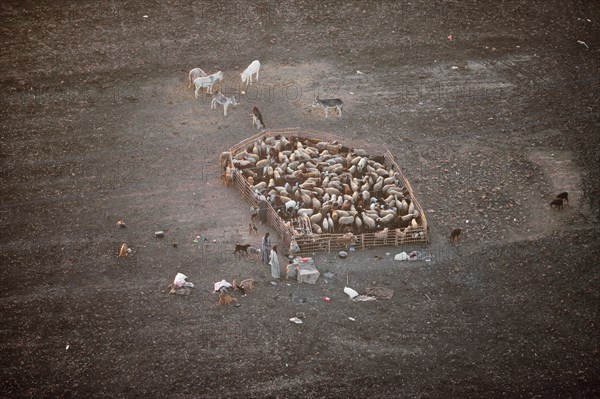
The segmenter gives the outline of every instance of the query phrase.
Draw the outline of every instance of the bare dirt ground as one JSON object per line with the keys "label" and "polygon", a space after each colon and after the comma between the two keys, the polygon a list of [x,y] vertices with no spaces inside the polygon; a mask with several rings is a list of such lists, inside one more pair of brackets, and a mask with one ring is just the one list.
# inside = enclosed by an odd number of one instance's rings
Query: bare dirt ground
{"label": "bare dirt ground", "polygon": [[[240,397],[319,398],[474,397],[575,398],[599,396],[599,229],[600,207],[599,66],[600,8],[596,1],[543,1],[461,2],[261,1],[254,2],[164,1],[1,2],[1,125],[0,398],[106,397],[235,398]],[[253,133],[249,113],[254,104],[261,109],[268,128],[301,127],[384,145],[393,151],[429,217],[431,244],[417,249],[431,254],[431,262],[393,262],[397,248],[352,253],[344,262],[331,253],[314,256],[322,273],[334,273],[313,286],[282,281],[272,286],[267,266],[233,255],[233,244],[261,240],[247,234],[248,204],[218,182],[217,154]],[[224,71],[223,92],[237,95],[242,103],[224,118],[222,110],[210,111],[210,95],[196,100],[187,85],[187,72],[198,65],[208,72]],[[219,307],[211,285],[217,280],[247,277],[257,279],[256,291],[238,300],[239,307]],[[384,286],[396,290],[392,300],[352,304],[343,292],[347,275],[350,287]],[[310,105],[315,94],[344,99],[344,117],[327,119]],[[242,96],[238,74],[255,58],[261,61],[260,81]],[[188,296],[168,295],[165,289],[179,271],[197,285]],[[570,205],[558,213],[547,204],[561,191],[569,191]],[[460,244],[448,245],[447,236],[455,226],[464,229]],[[115,256],[121,242],[131,245],[134,254],[124,259]],[[306,314],[302,326],[288,322],[298,311]],[[210,244],[194,244],[196,235],[209,238]],[[155,230],[166,230],[165,239],[154,239]],[[114,225],[119,218],[127,222],[126,230]]]}

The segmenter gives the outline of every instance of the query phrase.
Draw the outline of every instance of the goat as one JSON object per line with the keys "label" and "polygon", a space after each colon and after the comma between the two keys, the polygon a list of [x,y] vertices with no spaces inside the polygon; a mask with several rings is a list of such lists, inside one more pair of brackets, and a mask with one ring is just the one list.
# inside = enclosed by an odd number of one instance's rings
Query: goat
{"label": "goat", "polygon": [[229,305],[234,302],[237,302],[237,298],[234,297],[228,294],[221,292],[219,296],[219,304],[222,305]]}
{"label": "goat", "polygon": [[239,283],[241,284],[236,284],[236,280],[234,279],[232,284],[234,291],[239,290],[244,296],[246,293],[246,291],[252,291],[254,290],[255,280],[250,278],[244,280]]}
{"label": "goat", "polygon": [[555,198],[550,204],[551,208],[556,208],[557,210],[561,210],[563,207],[563,199],[561,198]]}
{"label": "goat", "polygon": [[254,223],[249,223],[249,233],[250,235],[254,233],[257,234],[258,234],[258,229]]}
{"label": "goat", "polygon": [[263,120],[262,115],[259,110],[256,106],[254,106],[252,112],[252,124],[257,127],[257,129],[265,128],[265,125]]}
{"label": "goat", "polygon": [[321,100],[317,96],[312,103],[312,107],[319,107],[324,109],[326,119],[328,116],[328,108],[335,108],[338,114],[338,118],[342,116],[342,112],[343,102],[341,99],[325,99]]}
{"label": "goat", "polygon": [[224,109],[224,116],[227,116],[227,109],[230,104],[234,106],[238,105],[235,95],[230,98],[229,98],[224,95],[219,91],[213,95],[211,103],[211,109],[216,109],[217,105],[218,104],[219,104],[223,105]]}
{"label": "goat", "polygon": [[564,192],[557,195],[557,198],[561,199],[568,204],[569,204],[568,196],[568,192]]}
{"label": "goat", "polygon": [[341,237],[336,239],[335,242],[336,245],[347,248],[353,243],[356,241],[356,237],[350,232],[345,234]]}
{"label": "goat", "polygon": [[195,78],[193,82],[196,88],[195,91],[195,98],[198,98],[199,94],[199,90],[202,88],[207,88],[208,94],[212,94],[212,88],[215,83],[222,80],[224,75],[221,71],[220,71],[208,76]]}
{"label": "goat", "polygon": [[242,84],[251,85],[252,83],[252,75],[256,73],[256,81],[258,82],[260,63],[258,60],[254,60],[241,74],[241,76]]}
{"label": "goat", "polygon": [[374,233],[374,236],[375,240],[383,240],[385,245],[386,244],[387,244],[388,233],[388,229],[387,227],[382,230],[378,232]]}
{"label": "goat", "polygon": [[209,76],[200,68],[195,68],[189,71],[189,88],[193,87],[193,82],[196,78],[200,77],[204,77]]}

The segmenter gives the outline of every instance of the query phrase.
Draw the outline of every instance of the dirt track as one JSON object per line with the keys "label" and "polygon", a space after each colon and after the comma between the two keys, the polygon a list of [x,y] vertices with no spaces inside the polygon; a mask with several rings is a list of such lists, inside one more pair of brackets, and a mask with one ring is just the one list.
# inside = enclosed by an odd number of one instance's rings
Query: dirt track
{"label": "dirt track", "polygon": [[[0,6],[1,55],[0,214],[0,316],[0,397],[308,397],[313,398],[414,397],[597,397],[600,393],[598,331],[600,300],[598,260],[600,209],[599,63],[600,9],[595,1],[462,2],[274,2],[232,3],[222,7],[207,1],[39,3],[3,2]],[[218,182],[217,154],[252,134],[250,110],[259,105],[268,127],[314,129],[389,147],[410,181],[430,221],[431,245],[415,249],[431,254],[431,262],[393,262],[397,248],[352,253],[344,262],[332,254],[315,255],[319,269],[335,275],[312,286],[280,281],[273,287],[267,266],[233,255],[233,244],[261,240],[247,234],[248,204]],[[187,72],[198,65],[208,72],[224,71],[223,92],[238,95],[241,104],[224,117],[221,110],[210,111],[210,95],[196,100],[187,85]],[[231,307],[219,306],[211,288],[215,280],[255,277],[258,289]],[[390,301],[351,303],[343,292],[347,275],[350,287],[384,286],[396,290]],[[327,119],[309,105],[316,94],[344,99],[344,117]],[[238,74],[255,58],[262,62],[259,83],[241,95]],[[197,285],[188,296],[170,296],[165,289],[179,271]],[[570,205],[558,213],[547,205],[561,191],[569,191]],[[455,226],[464,229],[460,244],[448,245],[447,236]],[[135,252],[125,260],[115,256],[120,243],[127,242]],[[287,321],[299,311],[306,315],[302,326]],[[212,242],[203,246],[192,241],[199,234]],[[155,230],[166,230],[165,240],[154,239]],[[119,218],[128,222],[125,230],[114,225]]]}

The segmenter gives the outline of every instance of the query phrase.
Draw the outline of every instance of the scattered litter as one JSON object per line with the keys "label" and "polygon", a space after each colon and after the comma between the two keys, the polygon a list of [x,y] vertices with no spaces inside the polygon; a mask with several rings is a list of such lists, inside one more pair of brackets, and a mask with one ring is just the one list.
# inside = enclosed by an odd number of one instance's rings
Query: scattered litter
{"label": "scattered litter", "polygon": [[220,282],[214,283],[214,292],[226,291],[227,289],[232,288],[232,284],[223,279]]}
{"label": "scattered litter", "polygon": [[586,48],[589,49],[589,47],[584,41],[580,40],[578,40],[577,43],[584,45],[585,45]]}
{"label": "scattered litter", "polygon": [[387,256],[389,256],[392,255],[388,252],[387,251],[385,255]]}
{"label": "scattered litter", "polygon": [[431,300],[431,299],[425,292],[424,296],[425,295],[430,302]]}
{"label": "scattered litter", "polygon": [[374,297],[378,299],[386,299],[388,300],[392,298],[395,291],[389,288],[379,287],[368,287],[365,291],[366,295]]}
{"label": "scattered litter", "polygon": [[360,75],[364,75],[364,73],[358,70],[355,72]]}
{"label": "scattered litter", "polygon": [[364,295],[359,295],[355,297],[354,296],[353,301],[357,302],[370,301],[375,301],[376,299],[375,297]]}
{"label": "scattered litter", "polygon": [[331,300],[332,299],[326,296],[322,298],[324,299],[323,300],[326,302],[330,302]]}
{"label": "scattered litter", "polygon": [[173,284],[178,287],[189,287],[193,288],[194,284],[185,280],[189,277],[181,273],[177,273],[174,280]]}
{"label": "scattered litter", "polygon": [[323,274],[324,277],[331,280],[332,279],[334,278],[334,273],[330,272],[327,272]]}
{"label": "scattered litter", "polygon": [[354,92],[349,91],[349,94],[354,95]]}
{"label": "scattered litter", "polygon": [[293,260],[292,264],[294,268],[297,268],[297,281],[301,283],[315,284],[320,276],[320,273],[316,267],[312,258],[308,257],[305,258],[297,257]]}
{"label": "scattered litter", "polygon": [[374,259],[378,260],[382,260],[383,258],[383,257],[379,255],[376,255],[375,254]]}
{"label": "scattered litter", "polygon": [[345,258],[349,255],[348,254],[346,251],[340,251],[338,254],[340,258],[344,259]]}
{"label": "scattered litter", "polygon": [[359,295],[357,291],[353,290],[352,288],[346,287],[344,289],[344,293],[346,293],[352,299],[358,296]]}
{"label": "scattered litter", "polygon": [[148,18],[148,15],[143,15],[143,18]]}
{"label": "scattered litter", "polygon": [[457,70],[460,68],[457,66],[452,66],[451,69],[453,70]]}
{"label": "scattered litter", "polygon": [[155,234],[155,238],[163,238],[164,236],[164,231],[156,231]]}
{"label": "scattered litter", "polygon": [[172,244],[173,247],[178,247],[178,243],[174,242]]}
{"label": "scattered litter", "polygon": [[115,224],[121,228],[125,228],[127,227],[124,221],[120,220]]}
{"label": "scattered litter", "polygon": [[451,43],[454,39],[453,35],[451,34],[452,35],[448,35],[447,38]]}
{"label": "scattered litter", "polygon": [[350,252],[354,252],[355,251],[355,247],[354,246],[350,246],[349,249]]}
{"label": "scattered litter", "polygon": [[[197,235],[193,241],[195,243],[199,243],[201,241],[202,237],[199,235]],[[208,240],[205,236],[202,241],[204,242],[208,242]]]}
{"label": "scattered litter", "polygon": [[400,253],[395,255],[394,260],[399,261],[403,261],[408,259],[409,258],[407,253],[406,252],[402,252]]}
{"label": "scattered litter", "polygon": [[130,252],[128,251],[128,247],[126,243],[123,243],[120,248],[118,256],[121,257],[127,257]]}
{"label": "scattered litter", "polygon": [[296,317],[292,317],[294,318],[290,318],[289,321],[294,323],[297,324],[302,324],[303,322],[302,320]]}
{"label": "scattered litter", "polygon": [[349,320],[355,322],[356,320],[356,319],[352,317],[348,317]]}
{"label": "scattered litter", "polygon": [[68,350],[70,346],[71,345],[67,344],[65,349]]}
{"label": "scattered litter", "polygon": [[271,285],[275,286],[278,284],[274,281],[269,282],[271,283]]}

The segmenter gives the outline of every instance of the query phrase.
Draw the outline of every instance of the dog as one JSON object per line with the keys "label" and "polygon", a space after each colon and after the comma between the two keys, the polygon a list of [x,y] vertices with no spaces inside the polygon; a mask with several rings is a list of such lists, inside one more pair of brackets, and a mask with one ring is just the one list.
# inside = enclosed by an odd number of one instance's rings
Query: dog
{"label": "dog", "polygon": [[260,130],[261,128],[265,128],[265,126],[262,115],[258,108],[254,105],[252,112],[252,122],[253,128],[255,125],[257,129]]}
{"label": "dog", "polygon": [[550,203],[550,207],[557,210],[558,211],[562,209],[563,209],[564,200],[561,198],[556,198]]}
{"label": "dog", "polygon": [[250,244],[241,245],[237,244],[236,244],[235,248],[234,255],[239,252],[242,253],[244,253],[249,256],[248,249],[250,246]]}
{"label": "dog", "polygon": [[249,223],[249,234],[254,234],[252,233],[258,234],[258,229],[254,223]]}
{"label": "dog", "polygon": [[454,243],[455,242],[459,239],[462,230],[460,228],[456,228],[451,232],[450,237],[450,242]]}
{"label": "dog", "polygon": [[237,302],[237,298],[234,297],[228,294],[221,292],[219,296],[219,304],[222,305],[230,305],[234,302]]}

